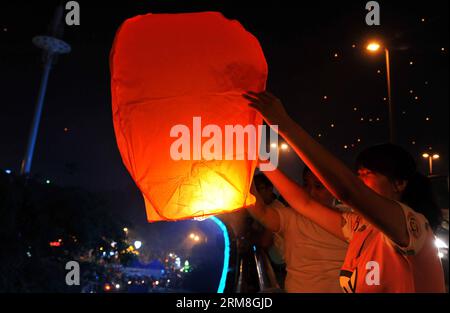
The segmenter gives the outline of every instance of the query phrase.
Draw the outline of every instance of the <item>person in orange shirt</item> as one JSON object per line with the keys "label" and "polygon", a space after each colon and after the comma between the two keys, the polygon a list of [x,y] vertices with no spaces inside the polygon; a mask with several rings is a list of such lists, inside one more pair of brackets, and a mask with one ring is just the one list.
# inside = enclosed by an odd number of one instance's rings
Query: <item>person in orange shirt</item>
{"label": "person in orange shirt", "polygon": [[300,126],[290,118],[279,99],[267,92],[258,93],[248,92],[242,96],[249,101],[249,105],[258,111],[269,125],[278,125],[278,132],[290,145],[296,153],[335,197],[354,210],[350,213],[338,213],[315,201],[303,190],[295,187],[295,183],[279,171],[263,172],[291,205],[305,216],[336,236],[350,242],[340,275],[340,284],[344,292],[373,293],[383,292],[392,293],[403,292],[407,293],[422,292],[436,293],[445,292],[443,269],[434,242],[433,230],[440,222],[440,211],[433,201],[431,187],[427,178],[417,172],[414,160],[403,148],[392,144],[385,144],[372,147],[361,153],[358,159],[358,176],[354,173],[316,141]]}

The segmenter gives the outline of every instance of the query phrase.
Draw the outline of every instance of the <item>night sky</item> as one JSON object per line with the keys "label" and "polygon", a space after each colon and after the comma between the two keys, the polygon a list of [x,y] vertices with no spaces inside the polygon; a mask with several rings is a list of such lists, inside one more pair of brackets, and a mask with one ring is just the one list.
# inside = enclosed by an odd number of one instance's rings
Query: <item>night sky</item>
{"label": "night sky", "polygon": [[[302,1],[186,1],[150,0],[145,1],[79,1],[81,8],[81,26],[65,27],[64,40],[71,44],[73,52],[59,58],[51,73],[31,173],[61,186],[80,186],[91,191],[128,194],[138,206],[143,218],[143,204],[135,187],[122,162],[116,145],[112,122],[109,65],[108,56],[116,30],[125,19],[139,14],[169,12],[220,11],[227,17],[236,19],[259,39],[269,66],[268,89],[280,98],[293,118],[331,150],[350,165],[362,147],[388,141],[387,95],[384,54],[370,55],[365,49],[365,43],[372,38],[379,38],[390,48],[391,56],[393,101],[395,106],[398,141],[416,157],[421,170],[426,173],[426,162],[420,155],[430,148],[442,157],[434,163],[437,174],[448,175],[448,1],[379,1],[381,8],[381,26],[366,26],[365,21],[365,1],[318,1],[306,4]],[[0,168],[17,172],[24,154],[42,70],[40,50],[32,45],[31,38],[47,32],[57,1],[10,2],[1,1],[0,8]],[[300,176],[301,164],[291,151],[281,157],[282,167],[289,170],[294,179]]]}

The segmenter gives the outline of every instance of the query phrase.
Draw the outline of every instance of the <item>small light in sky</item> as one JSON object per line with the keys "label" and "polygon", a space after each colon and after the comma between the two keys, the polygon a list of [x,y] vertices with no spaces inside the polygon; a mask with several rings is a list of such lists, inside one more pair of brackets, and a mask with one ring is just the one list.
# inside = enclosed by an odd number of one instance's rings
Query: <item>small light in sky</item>
{"label": "small light in sky", "polygon": [[46,180],[46,184],[50,184],[52,182],[50,180]]}
{"label": "small light in sky", "polygon": [[427,85],[428,85],[428,81],[425,81],[424,84]]}
{"label": "small light in sky", "polygon": [[336,59],[338,57],[338,53],[335,53],[334,56]]}
{"label": "small light in sky", "polygon": [[386,101],[388,99],[385,97],[383,97],[383,101]]}
{"label": "small light in sky", "polygon": [[64,128],[64,132],[68,132],[69,129],[66,127]]}
{"label": "small light in sky", "polygon": [[374,120],[371,118],[369,118],[369,122],[372,122]]}
{"label": "small light in sky", "polygon": [[402,111],[402,114],[405,115],[406,113],[406,111]]}
{"label": "small light in sky", "polygon": [[410,60],[409,65],[413,65],[414,63],[415,62],[411,61]]}
{"label": "small light in sky", "polygon": [[10,174],[13,172],[9,169],[6,169],[5,172],[6,174]]}
{"label": "small light in sky", "polygon": [[361,142],[361,139],[359,138],[358,137],[357,142]]}
{"label": "small light in sky", "polygon": [[425,119],[426,121],[430,121],[432,119],[430,117],[426,117]]}
{"label": "small light in sky", "polygon": [[409,93],[412,94],[415,92],[413,90],[409,90]]}
{"label": "small light in sky", "polygon": [[364,117],[362,117],[361,116],[360,121],[364,121]]}
{"label": "small light in sky", "polygon": [[377,73],[380,74],[381,72],[381,70],[377,70]]}
{"label": "small light in sky", "polygon": [[347,149],[349,147],[346,145],[344,145],[344,149]]}
{"label": "small light in sky", "polygon": [[329,126],[332,128],[336,127],[335,126],[335,124],[333,123]]}
{"label": "small light in sky", "polygon": [[3,31],[6,32],[9,30],[5,27],[4,29],[3,27]]}
{"label": "small light in sky", "polygon": [[318,135],[319,138],[323,136],[322,135],[320,132]]}
{"label": "small light in sky", "polygon": [[354,107],[353,110],[356,111],[357,111],[357,107]]}
{"label": "small light in sky", "polygon": [[352,44],[352,48],[356,48],[356,44]]}
{"label": "small light in sky", "polygon": [[445,48],[443,46],[441,49],[442,52],[445,52]]}
{"label": "small light in sky", "polygon": [[329,98],[327,96],[323,96],[323,99],[326,100]]}
{"label": "small light in sky", "polygon": [[379,119],[377,116],[376,121],[380,121],[380,117]]}
{"label": "small light in sky", "polygon": [[421,18],[421,22],[425,22],[425,18]]}
{"label": "small light in sky", "polygon": [[414,145],[416,144],[416,141],[412,140],[414,141],[410,142]]}
{"label": "small light in sky", "polygon": [[417,100],[420,98],[417,96],[415,96],[414,99]]}

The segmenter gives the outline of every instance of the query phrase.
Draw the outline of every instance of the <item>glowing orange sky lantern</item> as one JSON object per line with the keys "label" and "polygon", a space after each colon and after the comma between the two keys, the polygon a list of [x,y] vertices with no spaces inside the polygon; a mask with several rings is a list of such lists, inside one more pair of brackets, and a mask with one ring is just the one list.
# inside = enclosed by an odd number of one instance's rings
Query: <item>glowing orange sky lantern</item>
{"label": "glowing orange sky lantern", "polygon": [[[255,200],[249,191],[256,162],[247,157],[243,160],[228,160],[224,155],[230,151],[221,151],[222,157],[211,160],[203,158],[174,160],[170,153],[172,144],[177,139],[169,136],[175,124],[189,127],[192,145],[190,155],[195,154],[195,136],[194,117],[200,117],[202,125],[217,125],[223,131],[226,125],[259,125],[263,122],[260,117],[240,95],[247,90],[264,91],[267,77],[267,65],[261,48],[257,39],[243,28],[240,23],[226,19],[218,12],[180,14],[146,14],[126,20],[117,32],[110,58],[113,117],[116,139],[124,164],[144,196],[148,221],[187,219],[228,212],[253,204]],[[200,137],[201,145],[209,139]]]}

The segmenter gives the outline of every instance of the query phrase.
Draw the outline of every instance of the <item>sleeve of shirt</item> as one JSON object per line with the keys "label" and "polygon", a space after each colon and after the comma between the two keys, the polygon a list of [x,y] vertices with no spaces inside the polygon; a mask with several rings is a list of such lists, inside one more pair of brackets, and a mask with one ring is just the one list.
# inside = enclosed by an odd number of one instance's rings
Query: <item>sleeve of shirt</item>
{"label": "sleeve of shirt", "polygon": [[409,242],[407,246],[403,247],[399,245],[394,242],[389,238],[385,236],[386,241],[391,245],[399,252],[406,255],[415,255],[420,251],[424,244],[426,240],[431,229],[427,220],[422,214],[418,213],[413,210],[408,206],[402,203],[398,202],[401,207],[403,211],[406,225],[409,236]]}
{"label": "sleeve of shirt", "polygon": [[349,212],[345,212],[341,214],[342,220],[342,232],[347,242],[349,242],[353,239],[353,235],[360,225],[361,223],[361,218],[357,214]]}
{"label": "sleeve of shirt", "polygon": [[292,217],[293,213],[290,208],[282,206],[273,206],[272,208],[278,213],[280,221],[280,228],[278,232],[275,232],[278,234],[282,236],[283,236],[286,231],[287,228]]}

